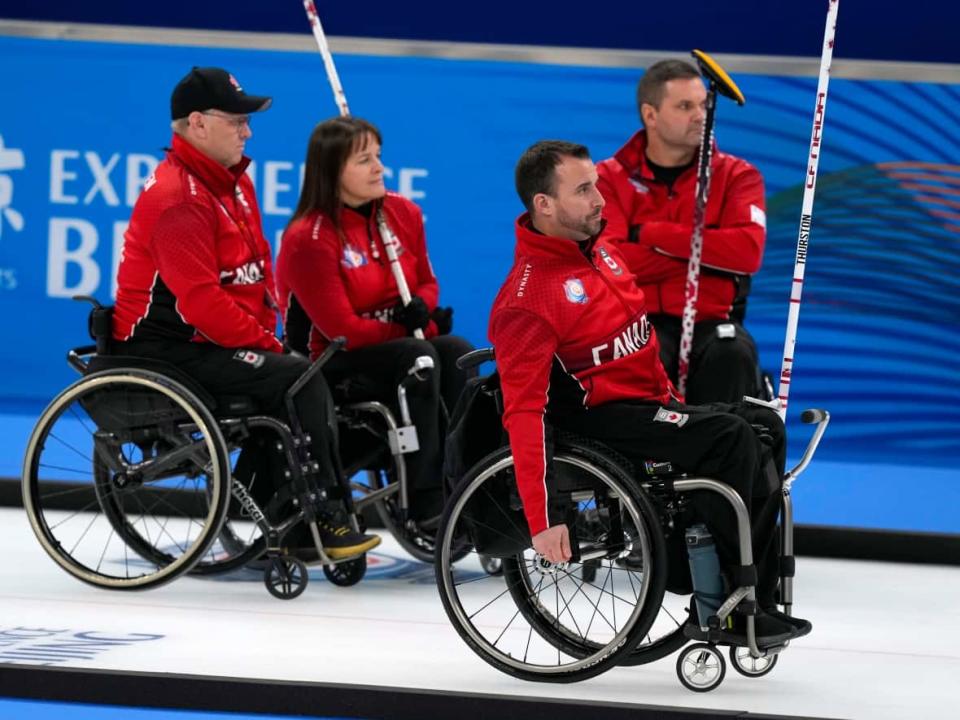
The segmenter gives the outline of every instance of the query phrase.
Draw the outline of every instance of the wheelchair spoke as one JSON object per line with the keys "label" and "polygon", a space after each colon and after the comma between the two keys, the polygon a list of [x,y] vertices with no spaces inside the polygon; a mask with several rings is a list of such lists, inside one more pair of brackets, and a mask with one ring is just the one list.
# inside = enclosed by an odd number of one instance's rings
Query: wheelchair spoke
{"label": "wheelchair spoke", "polygon": [[105,543],[98,563],[95,569],[98,573],[102,566],[104,558],[109,547],[110,542],[115,534],[112,529]]}
{"label": "wheelchair spoke", "polygon": [[614,585],[614,575],[608,571],[608,575],[610,579],[611,601],[611,607],[612,615],[614,626],[616,626],[616,604],[615,600],[616,596]]}
{"label": "wheelchair spoke", "polygon": [[661,610],[666,613],[673,622],[677,627],[681,627],[684,623],[679,622],[669,610],[664,603],[661,606]]}
{"label": "wheelchair spoke", "polygon": [[[564,602],[564,610],[570,617],[578,634],[580,635],[581,639],[586,639],[586,637],[580,628],[573,613],[570,609],[570,604],[576,595],[576,591],[569,601],[566,598],[560,590],[560,595]],[[555,625],[559,628],[559,621],[562,614],[558,614]],[[559,592],[559,584],[558,587],[557,585]]]}
{"label": "wheelchair spoke", "polygon": [[[519,524],[515,522],[513,518],[509,516],[489,490],[482,488],[481,489],[492,502],[493,507],[509,522],[511,526],[523,535],[525,535],[529,530],[525,527],[521,528]],[[505,534],[504,537],[508,537]]]}
{"label": "wheelchair spoke", "polygon": [[87,534],[94,523],[100,515],[100,513],[96,513],[91,519],[86,528],[78,539],[73,547],[70,551],[71,555],[74,551],[75,552],[80,543]]}
{"label": "wheelchair spoke", "polygon": [[[147,534],[148,543],[153,547],[157,554],[169,555],[164,551],[162,551],[158,544],[161,537],[165,534],[177,549],[182,553],[185,547],[180,546],[170,533],[166,529],[170,519],[169,516],[165,517],[164,522],[160,523],[152,513],[153,508],[159,503],[159,499],[152,504],[149,508],[145,508],[142,501],[139,497],[135,499],[140,506],[141,511],[140,518],[143,522],[144,529]],[[157,536],[157,543],[154,543],[150,536],[147,521],[147,513],[150,513],[149,517],[159,528],[159,533]],[[154,560],[158,568],[162,566]]]}
{"label": "wheelchair spoke", "polygon": [[[526,663],[529,655],[529,651],[533,633],[533,626],[534,625],[530,624],[528,632],[528,636],[524,653],[524,662]],[[533,592],[538,593],[543,582],[543,577],[541,577],[537,587]]]}
{"label": "wheelchair spoke", "polygon": [[98,504],[98,500],[95,498],[91,502],[62,519],[60,521],[48,526],[51,531],[56,529],[73,519],[82,513],[84,513],[91,508]]}
{"label": "wheelchair spoke", "polygon": [[518,608],[513,615],[510,620],[500,633],[495,641],[492,643],[495,648],[507,631],[513,623],[516,618],[520,615],[520,611]]}
{"label": "wheelchair spoke", "polygon": [[[44,469],[62,472],[72,473],[80,476],[89,477],[91,471],[87,470],[70,468],[56,465],[44,464],[40,464],[37,469]],[[45,495],[45,497],[51,497],[54,495]]]}
{"label": "wheelchair spoke", "polygon": [[506,589],[501,592],[491,600],[486,603],[480,608],[467,617],[471,620],[484,610],[506,594],[509,593],[510,588],[509,585]]}
{"label": "wheelchair spoke", "polygon": [[55,440],[65,447],[70,450],[83,459],[88,463],[92,463],[92,458],[79,450],[65,440],[53,433],[50,433],[47,438]]}
{"label": "wheelchair spoke", "polygon": [[[578,590],[584,597],[594,610],[587,628],[588,634],[598,614],[611,630],[615,633],[617,632],[615,627],[607,618],[600,609],[599,601],[595,602],[589,598],[589,597],[583,590],[584,585],[596,586],[590,583],[584,581],[578,584]],[[572,581],[576,584],[578,579],[571,576]],[[606,585],[605,579],[603,588],[600,588],[602,594]]]}
{"label": "wheelchair spoke", "polygon": [[[602,594],[608,594],[617,600],[627,604],[633,604],[633,601],[620,596],[610,590],[606,590],[606,579],[602,587],[588,581],[583,581],[584,584],[597,589]],[[612,573],[608,572],[607,576],[612,578]],[[571,576],[575,581],[575,577]]]}
{"label": "wheelchair spoke", "polygon": [[91,436],[94,436],[96,432],[96,427],[92,428],[86,423],[90,420],[89,415],[86,415],[86,418],[80,416],[77,411],[75,407],[71,405],[70,412]]}
{"label": "wheelchair spoke", "polygon": [[632,590],[633,591],[635,600],[639,600],[639,594],[637,591],[633,581],[633,573],[629,573],[627,576]]}

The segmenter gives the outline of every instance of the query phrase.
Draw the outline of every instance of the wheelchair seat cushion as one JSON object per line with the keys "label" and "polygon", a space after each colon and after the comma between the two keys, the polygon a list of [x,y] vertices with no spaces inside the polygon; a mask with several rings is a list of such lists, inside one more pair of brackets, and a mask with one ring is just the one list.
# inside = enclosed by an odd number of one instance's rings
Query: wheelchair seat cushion
{"label": "wheelchair seat cushion", "polygon": [[251,397],[239,395],[213,395],[193,378],[174,365],[161,360],[136,356],[114,355],[95,355],[89,360],[88,373],[129,368],[147,370],[160,374],[182,385],[195,395],[200,401],[218,417],[234,417],[253,414],[257,411],[256,404]]}

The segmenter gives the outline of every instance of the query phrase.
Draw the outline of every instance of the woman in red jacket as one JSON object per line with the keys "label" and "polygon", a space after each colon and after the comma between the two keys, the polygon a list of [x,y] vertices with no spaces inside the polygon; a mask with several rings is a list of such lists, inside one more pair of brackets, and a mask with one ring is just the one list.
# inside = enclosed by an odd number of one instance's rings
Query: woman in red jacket
{"label": "woman in red jacket", "polygon": [[[439,289],[427,254],[422,214],[418,206],[402,196],[385,190],[380,154],[381,134],[370,122],[354,117],[338,117],[319,124],[309,139],[301,198],[282,239],[276,274],[279,298],[285,321],[288,345],[316,357],[335,336],[346,337],[346,351],[333,357],[323,371],[339,400],[378,400],[397,410],[397,387],[418,355],[427,355],[434,359],[435,369],[425,381],[413,384],[408,393],[412,423],[417,427],[420,451],[405,456],[412,490],[411,513],[419,521],[437,515],[442,508],[441,477],[444,403],[451,410],[467,379],[455,365],[456,358],[473,348],[468,342],[451,334],[453,309],[438,307]],[[376,220],[381,211],[398,242],[397,253],[413,300],[403,305]],[[419,329],[426,339],[411,337]]]}

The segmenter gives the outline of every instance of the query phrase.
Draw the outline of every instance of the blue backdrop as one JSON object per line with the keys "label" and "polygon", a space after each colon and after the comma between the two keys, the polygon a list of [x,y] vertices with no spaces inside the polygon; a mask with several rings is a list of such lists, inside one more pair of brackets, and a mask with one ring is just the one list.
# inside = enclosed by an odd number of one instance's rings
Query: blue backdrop
{"label": "blue backdrop", "polygon": [[[960,85],[833,80],[830,91],[791,402],[792,456],[806,437],[795,422],[801,408],[827,406],[835,418],[810,477],[797,485],[800,521],[957,532],[952,510],[960,499],[955,468],[960,458],[960,393],[958,389],[960,220]],[[274,107],[253,120],[254,138],[247,144],[268,237],[277,239],[297,199],[302,158],[312,125],[336,112],[318,54],[229,50],[0,38],[4,107],[0,120],[0,309],[8,323],[7,340],[0,349],[0,410],[30,417],[73,377],[63,359],[66,348],[85,342],[85,309],[67,297],[88,292],[109,303],[123,229],[139,189],[169,141],[168,92],[192,64],[229,67],[249,92],[274,95]],[[634,87],[640,70],[428,59],[346,56],[336,59],[353,113],[373,120],[383,129],[390,185],[423,206],[433,264],[442,282],[442,302],[456,307],[456,330],[482,345],[489,305],[512,259],[512,222],[521,209],[512,189],[512,165],[525,147],[538,138],[555,137],[585,142],[598,160],[613,153],[635,129]],[[768,369],[779,368],[816,80],[742,75],[736,78],[748,101],[743,109],[721,100],[718,116],[719,145],[756,163],[767,180],[769,240],[764,269],[757,278],[747,318]]]}

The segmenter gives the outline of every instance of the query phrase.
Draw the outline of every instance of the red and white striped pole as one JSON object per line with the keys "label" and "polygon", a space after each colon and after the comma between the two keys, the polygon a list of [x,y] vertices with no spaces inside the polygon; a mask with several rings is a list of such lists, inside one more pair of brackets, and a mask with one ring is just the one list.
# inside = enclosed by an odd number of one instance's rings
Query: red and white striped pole
{"label": "red and white striped pole", "polygon": [[779,412],[781,419],[785,420],[794,360],[796,339],[801,299],[813,213],[815,190],[821,147],[831,63],[833,52],[839,0],[829,0],[822,51],[807,170],[802,201],[802,207],[791,292],[782,363],[778,391]]}
{"label": "red and white striped pole", "polygon": [[330,85],[341,116],[346,116],[350,114],[345,95],[318,14],[313,0],[303,0],[303,5],[314,36],[321,54]]}

